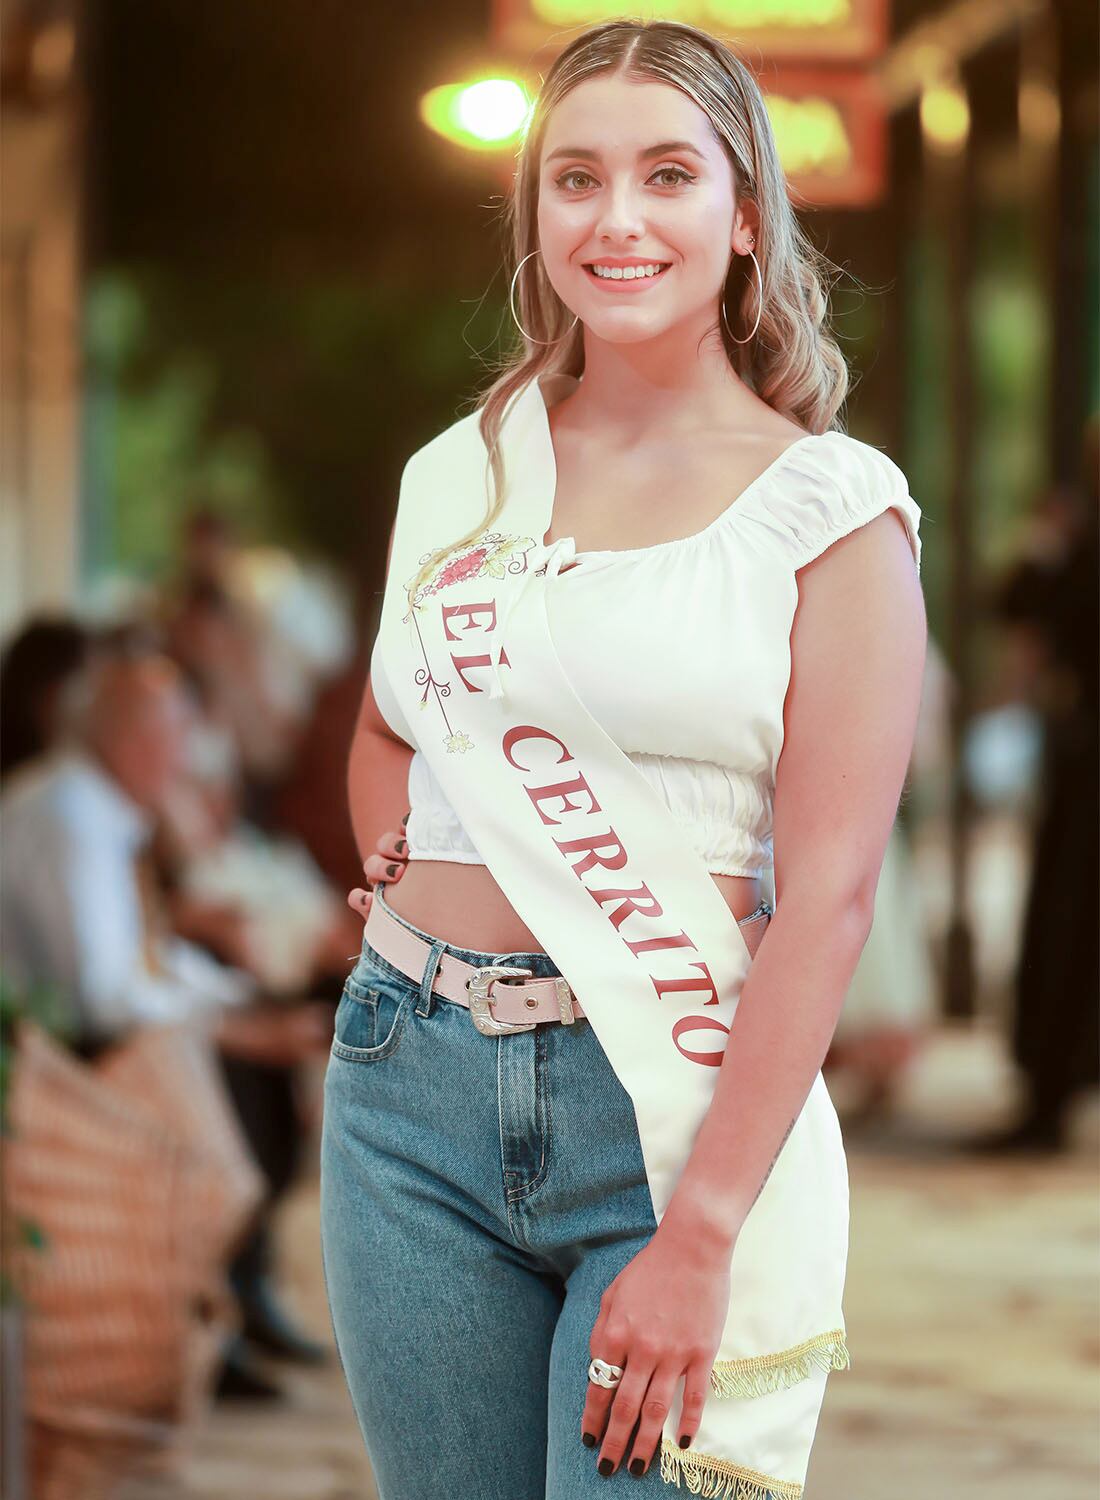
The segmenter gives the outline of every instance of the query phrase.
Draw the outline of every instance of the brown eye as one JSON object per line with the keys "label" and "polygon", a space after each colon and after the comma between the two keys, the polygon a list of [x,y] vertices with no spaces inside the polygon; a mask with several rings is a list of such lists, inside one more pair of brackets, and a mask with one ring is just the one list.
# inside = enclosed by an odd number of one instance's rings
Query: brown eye
{"label": "brown eye", "polygon": [[561,175],[557,180],[557,184],[560,188],[565,185],[569,179],[579,177],[587,179],[590,183],[595,180],[589,174],[581,169],[571,169]]}
{"label": "brown eye", "polygon": [[666,166],[659,169],[653,174],[654,178],[661,177],[666,177],[671,174],[675,177],[675,181],[662,183],[663,186],[677,186],[682,182],[692,182],[696,180],[695,176],[684,169],[676,166]]}

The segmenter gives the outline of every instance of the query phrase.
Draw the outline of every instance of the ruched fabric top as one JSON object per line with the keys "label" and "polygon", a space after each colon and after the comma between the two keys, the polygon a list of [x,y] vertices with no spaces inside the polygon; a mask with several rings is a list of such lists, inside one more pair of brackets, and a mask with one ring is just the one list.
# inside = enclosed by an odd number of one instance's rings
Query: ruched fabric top
{"label": "ruched fabric top", "polygon": [[[894,507],[905,525],[919,575],[921,512],[899,467],[880,450],[837,430],[798,438],[709,525],[689,537],[634,549],[577,552],[570,537],[546,546],[564,554],[547,586],[547,609],[555,648],[581,700],[671,809],[712,874],[757,876],[773,865],[772,831],[775,778],[783,741],[783,710],[790,677],[790,637],[798,597],[796,573],[833,543]],[[449,804],[391,693],[376,641],[371,664],[372,691],[389,728],[414,750],[409,772],[408,858],[484,863]]]}

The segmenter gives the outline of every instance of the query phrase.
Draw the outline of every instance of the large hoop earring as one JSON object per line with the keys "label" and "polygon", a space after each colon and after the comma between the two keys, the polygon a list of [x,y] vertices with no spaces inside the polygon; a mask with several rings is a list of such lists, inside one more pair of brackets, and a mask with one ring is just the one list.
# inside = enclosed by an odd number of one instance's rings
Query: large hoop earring
{"label": "large hoop earring", "polygon": [[726,318],[724,296],[720,304],[721,318],[727,334],[733,343],[744,344],[750,342],[758,330],[762,313],[763,299],[762,277],[759,263],[751,247],[756,241],[752,239],[748,253],[753,261],[756,275],[758,308],[756,319],[753,330],[746,339],[738,339],[733,336]]}
{"label": "large hoop earring", "polygon": [[558,342],[572,331],[579,319],[579,315],[575,316],[573,322],[565,332],[556,339],[546,341],[534,338],[523,327],[516,312],[514,300],[514,295],[516,283],[523,265],[534,255],[540,253],[538,248],[524,257],[517,266],[512,278],[510,287],[509,302],[511,314],[523,337],[529,341],[539,344],[546,345]]}

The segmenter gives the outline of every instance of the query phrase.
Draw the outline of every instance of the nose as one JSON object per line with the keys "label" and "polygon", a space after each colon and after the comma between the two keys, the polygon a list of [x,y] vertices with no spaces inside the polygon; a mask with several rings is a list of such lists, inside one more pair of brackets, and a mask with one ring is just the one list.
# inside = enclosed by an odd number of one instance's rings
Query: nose
{"label": "nose", "polygon": [[599,237],[606,242],[615,243],[641,239],[645,232],[642,199],[634,183],[628,178],[612,181],[607,191],[601,196],[600,208],[596,230]]}

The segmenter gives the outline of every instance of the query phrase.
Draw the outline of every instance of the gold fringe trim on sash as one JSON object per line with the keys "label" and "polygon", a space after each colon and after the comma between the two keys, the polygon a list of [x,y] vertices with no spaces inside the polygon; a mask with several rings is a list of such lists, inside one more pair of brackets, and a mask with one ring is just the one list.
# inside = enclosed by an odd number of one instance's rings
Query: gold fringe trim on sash
{"label": "gold fringe trim on sash", "polygon": [[807,1378],[816,1370],[839,1370],[849,1368],[850,1360],[843,1328],[817,1335],[801,1344],[778,1353],[735,1360],[718,1361],[711,1368],[710,1387],[717,1396],[751,1398],[793,1385]]}
{"label": "gold fringe trim on sash", "polygon": [[690,1449],[682,1449],[669,1438],[661,1438],[661,1479],[679,1487],[682,1478],[689,1492],[716,1500],[802,1500],[803,1484],[778,1480],[752,1469]]}

